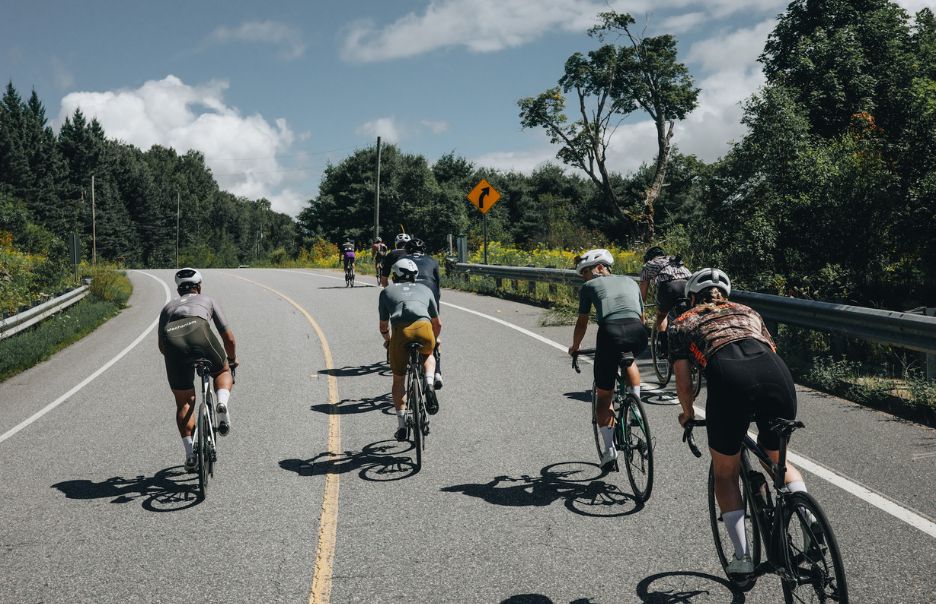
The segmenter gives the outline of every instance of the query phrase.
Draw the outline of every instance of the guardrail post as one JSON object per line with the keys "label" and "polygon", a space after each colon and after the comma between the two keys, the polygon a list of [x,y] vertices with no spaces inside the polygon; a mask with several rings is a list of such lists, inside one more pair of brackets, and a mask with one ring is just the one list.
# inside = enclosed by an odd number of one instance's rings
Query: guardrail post
{"label": "guardrail post", "polygon": [[[930,353],[926,353],[926,377],[930,380],[936,380],[936,354]],[[923,313],[927,316],[936,316],[936,307],[927,307]]]}
{"label": "guardrail post", "polygon": [[502,288],[503,280],[499,277],[495,277],[495,285],[496,289],[498,289]]}
{"label": "guardrail post", "polygon": [[535,295],[536,291],[536,282],[531,280],[527,282],[527,291],[528,295]]}

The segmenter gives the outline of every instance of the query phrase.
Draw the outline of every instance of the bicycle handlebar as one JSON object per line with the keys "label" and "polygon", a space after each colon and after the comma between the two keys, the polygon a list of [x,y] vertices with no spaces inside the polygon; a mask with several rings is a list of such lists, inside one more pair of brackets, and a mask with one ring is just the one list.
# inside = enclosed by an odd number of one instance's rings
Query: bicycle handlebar
{"label": "bicycle handlebar", "polygon": [[698,447],[695,444],[692,435],[693,428],[697,426],[706,426],[706,420],[689,420],[684,427],[684,430],[682,440],[687,443],[688,447],[695,457],[700,458],[702,454]]}
{"label": "bicycle handlebar", "polygon": [[591,355],[595,354],[596,350],[595,348],[588,348],[584,349],[579,349],[576,353],[572,354],[572,366],[578,374],[582,372],[578,364],[578,356],[583,354],[587,355]]}

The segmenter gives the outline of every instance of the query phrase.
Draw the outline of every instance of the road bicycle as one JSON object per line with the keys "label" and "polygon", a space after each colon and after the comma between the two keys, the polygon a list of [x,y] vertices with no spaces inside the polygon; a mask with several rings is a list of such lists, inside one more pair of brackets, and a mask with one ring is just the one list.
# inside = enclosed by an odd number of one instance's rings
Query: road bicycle
{"label": "road bicycle", "polygon": [[[784,486],[788,441],[793,431],[804,426],[803,422],[778,419],[771,421],[770,428],[780,436],[779,463],[773,464],[765,450],[749,435],[745,435],[741,451],[740,485],[745,515],[744,521],[749,553],[756,569],[752,575],[727,577],[741,590],[751,590],[759,576],[770,573],[779,575],[785,602],[848,602],[848,592],[843,563],[835,536],[824,512],[815,498],[805,492],[790,493]],[[729,535],[718,511],[715,496],[714,466],[710,465],[708,481],[708,502],[710,523],[719,559],[727,574],[727,566],[734,551]],[[696,426],[705,426],[705,420],[690,420],[685,427],[683,437],[696,457],[702,456],[692,439],[692,429]],[[763,468],[770,471],[772,488],[763,474],[751,466],[749,453],[758,459]]]}
{"label": "road bicycle", "polygon": [[[655,323],[650,323],[650,349],[654,371],[661,389],[668,384],[673,374],[673,366],[667,355],[663,354],[661,340],[668,337],[667,332],[656,332]],[[701,390],[702,380],[702,373],[697,364],[690,359],[690,374],[692,386],[693,398],[697,397]],[[667,315],[667,324],[672,325],[678,315],[675,311],[681,304],[677,304]]]}
{"label": "road bicycle", "polygon": [[217,443],[216,415],[213,389],[211,385],[211,362],[206,359],[197,359],[194,363],[196,373],[201,378],[201,401],[198,407],[195,431],[193,435],[194,451],[196,462],[196,472],[198,476],[198,500],[204,500],[206,496],[209,477],[213,477],[213,467],[217,460]]}
{"label": "road bicycle", "polygon": [[425,403],[425,395],[423,389],[423,365],[420,353],[423,344],[416,342],[411,342],[407,345],[408,357],[405,387],[407,406],[406,416],[407,440],[410,440],[414,448],[416,457],[414,467],[414,472],[418,472],[421,468],[423,451],[425,447],[425,439],[429,434],[429,421]]}
{"label": "road bicycle", "polygon": [[[623,353],[620,358],[612,402],[612,409],[615,419],[613,434],[615,447],[620,453],[618,458],[624,460],[626,472],[636,500],[643,502],[648,501],[653,485],[653,447],[647,415],[639,398],[627,391],[626,376],[627,369],[635,360],[632,353]],[[593,383],[592,390],[592,424],[596,448],[600,458],[604,448],[597,417],[597,394]],[[572,364],[577,373],[582,373],[578,363],[578,355],[593,355],[596,349],[580,349],[573,356]]]}
{"label": "road bicycle", "polygon": [[354,261],[345,264],[345,277],[346,287],[354,287],[355,274]]}

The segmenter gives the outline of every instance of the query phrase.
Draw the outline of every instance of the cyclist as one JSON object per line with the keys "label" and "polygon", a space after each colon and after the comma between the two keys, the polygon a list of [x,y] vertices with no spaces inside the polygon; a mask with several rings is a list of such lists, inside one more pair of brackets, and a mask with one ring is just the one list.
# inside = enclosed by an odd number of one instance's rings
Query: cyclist
{"label": "cyclist", "polygon": [[[610,470],[618,456],[613,441],[614,416],[612,406],[612,399],[621,353],[628,352],[638,355],[647,347],[647,335],[642,323],[643,306],[638,286],[631,278],[610,273],[613,258],[607,249],[593,249],[576,258],[575,270],[587,281],[580,289],[578,318],[574,330],[572,344],[567,351],[573,356],[578,350],[587,330],[591,307],[595,306],[598,328],[594,366],[595,393],[597,400],[597,420],[605,448],[600,460],[603,470]],[[640,398],[640,374],[635,362],[627,368],[628,391]]]}
{"label": "cyclist", "polygon": [[[758,424],[758,441],[776,464],[779,457],[779,436],[767,426],[775,418],[795,419],[797,405],[794,384],[789,369],[775,351],[776,347],[760,315],[749,307],[728,301],[732,286],[728,276],[719,269],[707,268],[692,273],[684,290],[692,308],[676,319],[669,329],[670,359],[674,364],[677,392],[682,409],[678,419],[681,425],[694,418],[693,398],[689,364],[691,356],[703,370],[707,382],[706,425],[715,477],[715,494],[724,523],[734,545],[735,553],[727,568],[729,574],[751,574],[753,566],[746,544],[743,502],[739,486],[740,452],[744,435],[752,419]],[[802,477],[787,459],[786,488],[793,492],[806,490]]]}
{"label": "cyclist", "polygon": [[[175,273],[175,281],[180,298],[166,304],[160,314],[158,324],[158,347],[164,358],[168,380],[177,405],[176,421],[186,454],[185,469],[192,472],[195,467],[192,437],[196,419],[194,412],[195,394],[193,360],[200,358],[209,359],[217,398],[218,432],[224,436],[228,433],[231,425],[229,403],[233,379],[230,369],[237,366],[234,336],[218,304],[214,299],[201,294],[202,275],[194,268],[183,268]],[[221,337],[222,345],[211,331],[209,322],[213,322]]]}
{"label": "cyclist", "polygon": [[343,263],[344,270],[347,274],[349,267],[353,267],[355,260],[355,246],[352,239],[348,238],[340,247],[340,257]]}
{"label": "cyclist", "polygon": [[379,330],[389,351],[392,375],[392,395],[399,425],[394,437],[399,441],[406,440],[406,425],[404,395],[405,379],[408,357],[407,344],[411,342],[421,342],[420,354],[423,360],[424,386],[428,414],[437,414],[439,407],[438,400],[433,387],[435,360],[432,354],[436,339],[441,331],[441,324],[433,295],[429,288],[416,282],[419,270],[413,261],[404,258],[397,261],[392,268],[394,284],[383,289],[379,297]]}
{"label": "cyclist", "polygon": [[407,255],[405,246],[411,239],[411,235],[404,233],[396,234],[394,245],[394,250],[387,253],[384,257],[380,274],[380,284],[385,287],[388,285],[393,265],[399,260]]}
{"label": "cyclist", "polygon": [[[425,243],[420,239],[414,237],[404,245],[407,253],[405,257],[413,261],[418,269],[417,282],[427,286],[433,293],[436,303],[437,310],[441,312],[440,297],[440,286],[439,265],[437,261],[427,254]],[[440,359],[440,339],[437,337],[434,352],[436,363],[434,382],[434,388],[437,390],[442,388],[443,384]]]}
{"label": "cyclist", "polygon": [[640,278],[640,289],[642,300],[646,303],[647,293],[651,284],[656,285],[656,302],[657,306],[655,327],[653,336],[658,337],[661,357],[667,355],[667,338],[661,336],[667,332],[667,316],[671,309],[683,298],[686,280],[691,275],[691,271],[683,265],[680,257],[668,256],[661,247],[655,246],[647,250],[644,256],[644,263]]}
{"label": "cyclist", "polygon": [[371,249],[372,256],[375,266],[375,274],[379,280],[380,276],[380,272],[383,260],[388,251],[388,249],[381,237],[376,237],[373,242]]}

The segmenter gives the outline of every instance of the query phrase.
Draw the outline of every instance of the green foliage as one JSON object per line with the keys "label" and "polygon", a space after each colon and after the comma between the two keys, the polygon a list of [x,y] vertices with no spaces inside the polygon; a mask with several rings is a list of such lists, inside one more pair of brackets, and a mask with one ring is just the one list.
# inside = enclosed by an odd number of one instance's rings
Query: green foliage
{"label": "green foliage", "polygon": [[91,283],[89,288],[92,295],[103,301],[111,303],[122,309],[126,304],[132,292],[132,285],[125,273],[113,267],[99,265],[94,269],[90,271]]}

